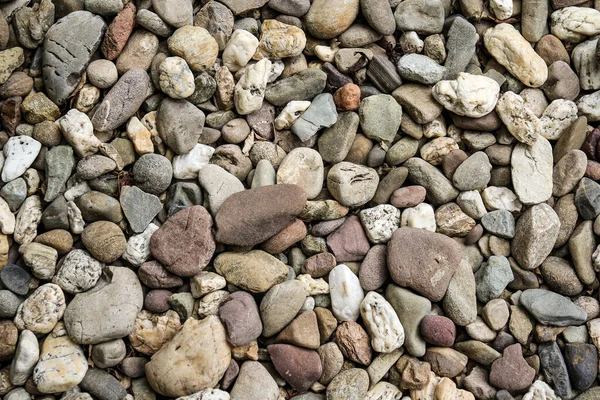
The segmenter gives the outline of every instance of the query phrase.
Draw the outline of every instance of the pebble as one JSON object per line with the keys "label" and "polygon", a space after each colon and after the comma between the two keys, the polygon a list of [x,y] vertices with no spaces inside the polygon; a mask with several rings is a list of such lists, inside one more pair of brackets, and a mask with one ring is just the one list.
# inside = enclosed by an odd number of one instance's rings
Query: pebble
{"label": "pebble", "polygon": [[[150,362],[145,366],[147,379],[152,388],[158,393],[171,397],[186,396],[214,386],[223,376],[229,365],[231,357],[231,352],[226,340],[226,334],[224,326],[216,316],[209,316],[201,321],[193,319],[188,319],[174,337],[161,348],[158,352],[154,354]],[[179,369],[179,380],[170,380],[170,373],[174,365],[179,365],[183,360],[187,360],[185,367]],[[185,351],[178,351],[181,347]]]}
{"label": "pebble", "polygon": [[477,287],[477,297],[482,303],[486,303],[494,299],[498,298],[506,287],[514,278],[508,259],[502,256],[491,256],[488,260],[488,262],[483,264],[474,275]]}
{"label": "pebble", "polygon": [[566,7],[552,13],[550,25],[552,33],[560,39],[572,42],[579,42],[586,36],[594,36],[600,29],[600,22],[598,22],[598,11],[594,9],[581,8],[577,7]]}
{"label": "pebble", "polygon": [[354,274],[346,264],[338,264],[329,274],[330,293],[332,305],[332,310],[337,319],[343,321],[356,321],[361,313],[360,306],[364,298],[364,294],[360,284],[359,278]]}
{"label": "pebble", "polygon": [[39,359],[40,353],[40,349],[37,338],[33,332],[29,330],[23,330],[19,336],[19,341],[16,348],[13,361],[10,367],[10,380],[13,385],[24,385],[29,377],[32,373]]}
{"label": "pebble", "polygon": [[484,35],[484,43],[486,48],[494,58],[512,74],[524,84],[530,87],[539,87],[546,81],[548,74],[548,69],[542,58],[532,49],[530,45],[520,33],[511,24],[501,23],[486,31]]}
{"label": "pebble", "polygon": [[546,378],[554,387],[559,396],[570,396],[572,389],[568,373],[563,356],[558,345],[554,342],[550,343],[544,343],[540,344],[539,353],[541,366],[544,368],[544,373]]}
{"label": "pebble", "polygon": [[[340,162],[332,167],[327,175],[327,188],[336,200],[345,206],[354,207],[363,205],[373,198],[379,182],[379,179],[374,169],[359,165],[347,162]],[[357,179],[360,175],[361,179]]]}
{"label": "pebble", "polygon": [[361,224],[360,219],[356,216],[349,216],[338,229],[328,235],[327,240],[327,246],[338,262],[358,261],[363,259],[369,250],[370,247],[368,239]]}
{"label": "pebble", "polygon": [[70,338],[77,343],[86,344],[94,344],[123,337],[129,334],[133,328],[134,322],[138,312],[142,309],[143,297],[141,285],[135,273],[127,268],[110,266],[104,270],[98,289],[77,294],[65,310],[64,322]]}
{"label": "pebble", "polygon": [[263,298],[260,304],[260,313],[263,324],[263,329],[262,334],[267,337],[273,336],[285,328],[294,318],[303,305],[306,298],[306,291],[304,285],[298,281],[286,281],[272,287]]}
{"label": "pebble", "polygon": [[230,394],[232,400],[240,400],[246,398],[246,396],[253,397],[260,397],[266,400],[276,400],[279,395],[279,390],[276,382],[267,369],[260,363],[256,361],[245,361],[240,368],[238,376]]}
{"label": "pebble", "polygon": [[318,152],[314,150],[306,148],[297,148],[288,153],[281,163],[277,172],[277,184],[292,184],[300,186],[306,194],[308,199],[312,199],[318,196],[321,191],[324,174],[323,160]]}
{"label": "pebble", "polygon": [[303,142],[310,140],[320,129],[330,127],[336,122],[338,117],[332,95],[327,93],[317,95],[313,100],[311,104],[306,110],[291,126],[291,131]]}
{"label": "pebble", "polygon": [[176,99],[182,99],[191,96],[195,90],[194,77],[185,60],[179,57],[168,57],[160,64],[159,71],[159,81],[161,90],[170,97]]}
{"label": "pebble", "polygon": [[396,22],[396,29],[404,31],[415,31],[421,34],[430,34],[441,33],[444,20],[444,7],[441,1],[435,0],[429,0],[425,2],[408,1],[400,3],[396,9],[394,15]]}
{"label": "pebble", "polygon": [[304,392],[308,390],[312,384],[318,380],[322,373],[321,361],[317,352],[286,344],[274,344],[268,346],[267,349],[275,368],[292,387],[299,392]]}
{"label": "pebble", "polygon": [[[79,78],[91,60],[93,54],[99,46],[106,28],[106,25],[102,18],[87,11],[73,11],[50,27],[44,38],[43,69],[43,74],[49,98],[58,105],[62,105],[75,89]],[[4,83],[1,77],[0,82]]]}
{"label": "pebble", "polygon": [[329,3],[325,0],[318,0],[312,2],[311,6],[306,15],[304,16],[306,28],[309,34],[319,39],[332,39],[348,29],[358,15],[360,4],[359,0],[350,0],[340,4],[332,10]]}
{"label": "pebble", "polygon": [[[215,220],[217,228],[216,240],[223,243],[245,246],[258,244],[271,237],[285,227],[299,215],[306,202],[306,195],[303,189],[296,185],[285,185],[281,184],[261,187],[233,194],[224,202],[216,215]],[[239,205],[254,204],[253,214],[245,213]]]}
{"label": "pebble", "polygon": [[374,292],[369,292],[362,301],[360,305],[360,313],[362,318],[371,337],[371,343],[373,350],[383,353],[389,353],[398,348],[404,343],[404,329],[395,311],[384,297]]}
{"label": "pebble", "polygon": [[53,393],[67,391],[76,387],[83,379],[88,369],[88,367],[82,347],[72,341],[68,335],[62,322],[60,322],[46,338],[41,346],[40,357],[33,371],[33,382],[36,386],[37,390],[42,393]]}
{"label": "pebble", "polygon": [[307,41],[305,33],[301,28],[291,25],[286,24],[276,20],[267,19],[262,22],[260,41],[256,54],[254,54],[254,58],[259,58],[263,57],[275,60],[285,58],[298,56],[304,50]]}
{"label": "pebble", "polygon": [[[379,142],[388,143],[392,142],[400,126],[402,115],[402,108],[392,96],[384,94],[367,97],[361,101],[359,109],[360,126],[364,134],[369,138]],[[384,113],[390,117],[385,119],[380,118],[378,113]]]}
{"label": "pebble", "polygon": [[456,80],[447,80],[436,83],[432,91],[434,98],[447,109],[459,115],[475,118],[483,117],[491,112],[497,104],[500,87],[497,82],[490,78],[483,76],[477,76],[462,72],[457,75]]}
{"label": "pebble", "polygon": [[261,108],[270,71],[271,63],[268,59],[263,59],[256,63],[245,68],[242,77],[238,82],[235,87],[234,97],[235,107],[238,113],[242,115],[246,115],[258,110]]}
{"label": "pebble", "polygon": [[546,201],[552,194],[553,165],[552,160],[552,148],[549,142],[542,137],[538,137],[532,145],[520,144],[516,145],[511,157],[511,174],[513,186],[518,197],[522,204],[537,204]]}
{"label": "pebble", "polygon": [[423,337],[420,333],[419,327],[422,320],[431,310],[431,302],[424,297],[417,295],[409,290],[395,285],[389,285],[385,293],[385,296],[402,322],[404,337],[405,337],[404,344],[407,352],[416,357],[422,357],[426,351],[426,345]]}
{"label": "pebble", "polygon": [[586,313],[568,298],[550,291],[541,289],[528,289],[521,294],[519,302],[538,321],[543,324],[559,326],[579,325],[586,321]]}
{"label": "pebble", "polygon": [[[388,248],[388,266],[392,279],[401,286],[408,286],[433,301],[439,301],[444,295],[451,279],[459,264],[461,251],[455,243],[442,235],[415,228],[404,227],[397,230],[393,235]],[[437,249],[435,253],[423,251],[425,247]],[[418,275],[412,272],[416,265],[419,270]],[[411,260],[408,265],[406,261]]]}

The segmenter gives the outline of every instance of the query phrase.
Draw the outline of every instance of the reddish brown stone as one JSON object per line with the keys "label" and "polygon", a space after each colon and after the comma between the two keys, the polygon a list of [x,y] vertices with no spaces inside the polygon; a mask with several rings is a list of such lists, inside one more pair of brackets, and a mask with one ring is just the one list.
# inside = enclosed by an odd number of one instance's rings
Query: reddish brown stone
{"label": "reddish brown stone", "polygon": [[354,215],[348,218],[339,228],[327,237],[327,245],[336,258],[337,262],[358,261],[362,260],[369,250],[370,244],[358,217]]}
{"label": "reddish brown stone", "polygon": [[469,246],[474,244],[478,242],[478,240],[482,237],[483,233],[483,227],[479,224],[478,224],[473,227],[465,237],[465,245]]}
{"label": "reddish brown stone", "polygon": [[0,120],[1,124],[7,132],[9,136],[14,136],[16,127],[20,124],[21,120],[21,111],[20,107],[22,102],[22,98],[17,96],[6,99],[1,105],[0,110]]}
{"label": "reddish brown stone", "polygon": [[390,199],[390,203],[394,206],[400,208],[404,208],[413,207],[421,203],[425,200],[426,194],[426,189],[422,186],[414,185],[416,186],[410,186],[402,187],[394,191]]}
{"label": "reddish brown stone", "polygon": [[586,171],[584,176],[595,181],[596,181],[600,180],[600,163],[596,162],[597,161],[588,160],[587,165]]}
{"label": "reddish brown stone", "polygon": [[296,220],[269,239],[262,244],[262,249],[268,253],[275,254],[283,252],[294,244],[302,240],[307,234],[307,228],[302,220],[296,219]]}
{"label": "reddish brown stone", "polygon": [[133,2],[129,2],[117,15],[107,29],[101,48],[102,52],[108,60],[115,60],[120,54],[128,40],[132,32],[135,25],[136,15],[136,8]]}
{"label": "reddish brown stone", "polygon": [[495,111],[493,111],[488,114],[482,117],[478,118],[472,118],[451,113],[451,117],[453,122],[455,126],[461,129],[487,132],[492,131],[499,129],[502,124],[501,120]]}
{"label": "reddish brown stone", "polygon": [[200,272],[207,266],[215,251],[215,241],[212,234],[212,218],[206,209],[201,206],[191,206],[171,216],[152,236],[150,244],[152,255],[169,271],[180,276],[192,276]]}
{"label": "reddish brown stone", "polygon": [[410,288],[434,302],[441,301],[445,294],[451,279],[457,269],[462,256],[462,250],[459,244],[447,236],[417,228],[403,227],[396,230],[388,244],[387,262],[391,278],[400,286]]}
{"label": "reddish brown stone", "polygon": [[173,293],[167,290],[160,289],[156,290],[152,290],[147,293],[144,300],[144,309],[154,313],[163,313],[169,310],[170,306],[168,300]]}
{"label": "reddish brown stone", "polygon": [[370,291],[375,290],[383,286],[389,275],[386,262],[387,250],[386,245],[380,244],[374,246],[369,250],[364,259],[359,270],[359,279],[362,288]]}
{"label": "reddish brown stone", "polygon": [[293,389],[299,392],[305,392],[321,377],[322,371],[321,359],[316,351],[310,350],[287,344],[275,344],[267,347],[271,360],[279,374],[291,385]]}
{"label": "reddish brown stone", "polygon": [[306,193],[299,185],[279,184],[261,187],[236,193],[229,197],[222,205],[215,218],[217,229],[216,238],[218,242],[232,245],[245,246],[253,246],[272,237],[294,221],[303,209],[307,201]]}
{"label": "reddish brown stone", "polygon": [[352,110],[356,110],[359,108],[360,100],[360,87],[353,83],[349,83],[337,90],[334,94],[333,98],[336,105],[340,110],[348,111]]}
{"label": "reddish brown stone", "polygon": [[358,323],[350,321],[346,321],[341,323],[336,332],[336,341],[343,355],[351,361],[367,366],[371,363],[372,355],[372,351],[368,334],[366,332]]}
{"label": "reddish brown stone", "polygon": [[452,320],[444,316],[428,315],[421,320],[420,329],[421,334],[424,340],[429,343],[437,346],[450,347],[454,344],[456,333],[456,327]]}
{"label": "reddish brown stone", "polygon": [[16,349],[18,338],[18,330],[12,321],[4,320],[6,321],[0,321],[0,361],[6,361],[11,359]]}
{"label": "reddish brown stone", "polygon": [[517,391],[525,389],[531,385],[535,377],[536,373],[534,369],[530,367],[523,357],[521,345],[517,343],[509,346],[504,349],[503,356],[492,363],[489,378],[490,384],[498,388],[510,391]]}
{"label": "reddish brown stone", "polygon": [[537,43],[535,47],[536,52],[545,62],[549,66],[557,61],[563,61],[569,64],[570,62],[570,58],[568,53],[560,39],[553,35],[547,34],[540,39]]}
{"label": "reddish brown stone", "polygon": [[249,293],[242,291],[237,291],[228,296],[219,307],[219,316],[226,328],[227,334],[227,340],[234,346],[240,346],[245,345],[258,338],[262,332],[263,326],[260,317],[257,305],[253,297]]}
{"label": "reddish brown stone", "polygon": [[593,160],[597,160],[597,150],[598,144],[600,140],[600,129],[596,128],[587,136],[581,148],[582,151],[587,155],[588,159]]}
{"label": "reddish brown stone", "polygon": [[314,278],[318,278],[322,277],[326,275],[337,265],[335,256],[331,253],[320,253],[307,258],[302,268],[302,273],[309,274]]}
{"label": "reddish brown stone", "polygon": [[157,261],[150,261],[142,264],[138,271],[139,278],[142,283],[149,288],[154,289],[175,288],[183,285],[183,280],[179,277],[169,272]]}
{"label": "reddish brown stone", "polygon": [[452,151],[444,156],[442,163],[442,167],[445,175],[448,179],[452,179],[453,176],[456,170],[469,156],[462,150],[458,149]]}

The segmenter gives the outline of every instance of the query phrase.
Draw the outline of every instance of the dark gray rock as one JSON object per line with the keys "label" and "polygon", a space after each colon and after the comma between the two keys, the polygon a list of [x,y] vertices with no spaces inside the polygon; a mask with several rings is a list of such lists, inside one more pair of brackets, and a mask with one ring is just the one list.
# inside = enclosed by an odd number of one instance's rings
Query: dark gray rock
{"label": "dark gray rock", "polygon": [[5,318],[12,319],[16,315],[18,307],[24,301],[9,290],[0,290],[0,318]]}
{"label": "dark gray rock", "polygon": [[46,230],[60,229],[69,230],[69,224],[67,208],[67,202],[64,197],[65,196],[60,195],[53,200],[46,208],[42,214],[42,223]]}
{"label": "dark gray rock", "polygon": [[571,344],[565,344],[564,353],[564,358],[573,388],[581,391],[586,390],[591,387],[598,374],[598,353],[596,348],[593,344],[581,343],[573,343]]}
{"label": "dark gray rock", "polygon": [[580,325],[586,321],[587,315],[585,311],[576,305],[568,298],[553,292],[542,289],[527,289],[521,294],[519,302],[539,323],[550,325],[561,326]]}
{"label": "dark gray rock", "polygon": [[151,194],[158,195],[165,191],[170,185],[172,178],[172,166],[170,161],[165,157],[158,154],[145,154],[138,159],[134,165],[132,170],[135,184],[144,191]]}
{"label": "dark gray rock", "polygon": [[84,378],[79,385],[81,389],[87,392],[100,400],[123,400],[127,395],[127,393],[123,387],[117,379],[104,370],[96,368],[89,368],[86,373]]}
{"label": "dark gray rock", "polygon": [[584,177],[581,180],[577,188],[575,196],[575,202],[578,211],[581,217],[586,220],[591,220],[600,214],[600,185],[589,178]]}
{"label": "dark gray rock", "polygon": [[7,289],[18,295],[26,295],[29,291],[32,277],[26,270],[14,264],[8,264],[0,270],[0,281],[6,289]]}
{"label": "dark gray rock", "polygon": [[540,359],[541,367],[548,383],[554,387],[556,394],[562,397],[570,398],[572,389],[566,365],[557,342],[539,343],[538,352]]}
{"label": "dark gray rock", "polygon": [[296,100],[311,100],[325,89],[327,78],[327,74],[319,69],[313,68],[308,68],[290,77],[281,80],[267,87],[265,94],[265,99],[270,103],[278,107],[285,106],[289,101]]}
{"label": "dark gray rock", "polygon": [[202,205],[203,201],[202,191],[198,185],[192,182],[177,182],[170,186],[167,194],[167,198],[165,206],[167,212],[167,216],[169,217],[187,207],[195,205]]}
{"label": "dark gray rock", "polygon": [[43,76],[48,97],[58,105],[62,105],[78,85],[81,75],[87,66],[102,40],[106,25],[102,18],[87,11],[75,11],[60,19],[48,31],[44,40],[43,67]]}
{"label": "dark gray rock", "polygon": [[124,214],[128,221],[131,228],[135,233],[142,233],[162,208],[162,204],[159,198],[152,194],[145,192],[136,186],[122,186],[120,196],[120,203]]}
{"label": "dark gray rock", "polygon": [[377,89],[384,93],[391,93],[403,83],[400,76],[396,70],[396,68],[386,55],[376,55],[370,62],[367,71],[367,76]]}
{"label": "dark gray rock", "polygon": [[459,72],[464,72],[472,57],[475,53],[478,36],[475,27],[464,18],[458,16],[454,21],[449,29],[446,44],[447,54],[446,61],[444,65],[446,69],[444,79],[451,80],[456,79]]}
{"label": "dark gray rock", "polygon": [[146,71],[140,68],[132,68],[122,75],[121,77],[104,98],[102,102],[97,108],[91,120],[95,130],[102,132],[107,132],[115,129],[127,121],[140,107],[143,103],[146,97],[150,83],[150,79]]}
{"label": "dark gray rock", "polygon": [[168,147],[178,154],[183,154],[187,153],[196,145],[204,127],[205,117],[204,113],[190,102],[182,99],[178,100],[172,99],[167,97],[162,101],[157,113],[156,120],[157,129],[160,136],[164,141]]}

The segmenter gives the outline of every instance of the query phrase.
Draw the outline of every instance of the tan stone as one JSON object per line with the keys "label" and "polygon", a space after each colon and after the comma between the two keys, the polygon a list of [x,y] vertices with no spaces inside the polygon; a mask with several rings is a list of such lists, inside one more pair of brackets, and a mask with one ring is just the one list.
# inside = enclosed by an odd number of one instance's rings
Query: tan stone
{"label": "tan stone", "polygon": [[148,381],[155,391],[165,396],[172,397],[177,397],[190,395],[204,389],[214,387],[224,375],[230,363],[231,357],[231,351],[226,339],[225,329],[217,316],[210,316],[201,321],[191,318],[187,320],[180,331],[154,355],[151,360],[145,367]]}
{"label": "tan stone", "polygon": [[548,69],[545,62],[534,50],[526,39],[511,25],[506,23],[503,23],[487,30],[484,35],[484,44],[489,53],[514,76],[524,84],[531,87],[539,87],[546,81],[548,74]]}
{"label": "tan stone", "polygon": [[135,350],[141,353],[151,355],[155,353],[167,342],[172,339],[181,326],[179,315],[174,311],[170,310],[162,314],[154,314],[146,310],[142,310],[136,318],[133,330],[129,335],[129,339],[132,346]]}

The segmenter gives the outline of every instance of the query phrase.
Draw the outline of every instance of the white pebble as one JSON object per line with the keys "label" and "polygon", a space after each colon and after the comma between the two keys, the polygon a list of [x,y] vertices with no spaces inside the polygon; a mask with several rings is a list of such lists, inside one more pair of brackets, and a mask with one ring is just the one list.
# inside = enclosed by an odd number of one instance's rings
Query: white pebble
{"label": "white pebble", "polygon": [[70,109],[63,117],[58,120],[59,125],[66,140],[73,148],[79,157],[85,157],[94,154],[98,151],[101,142],[99,140],[94,134],[93,124],[87,115],[75,109]]}
{"label": "white pebble", "polygon": [[150,256],[150,242],[152,235],[159,227],[153,223],[150,223],[143,232],[136,235],[132,235],[128,240],[125,252],[122,256],[123,259],[135,266],[141,266]]}
{"label": "white pebble", "polygon": [[301,116],[303,112],[307,110],[311,103],[310,101],[290,101],[284,108],[279,115],[275,118],[274,123],[275,129],[280,130],[285,130],[289,129],[296,120]]}
{"label": "white pebble", "polygon": [[436,224],[434,210],[432,206],[426,203],[422,203],[414,207],[407,208],[402,212],[400,226],[404,227],[405,226],[424,229],[432,232],[436,232]]}
{"label": "white pebble", "polygon": [[210,159],[215,151],[214,147],[202,144],[196,144],[188,153],[175,156],[172,162],[174,179],[197,179],[200,169],[209,164]]}
{"label": "white pebble", "polygon": [[254,55],[259,44],[258,39],[248,31],[243,29],[236,29],[231,36],[222,54],[223,65],[227,67],[232,73],[236,72],[247,65]]}
{"label": "white pebble", "polygon": [[41,149],[41,143],[31,137],[25,136],[14,136],[9,138],[3,148],[5,159],[2,169],[2,180],[5,182],[9,182],[21,176],[31,165],[35,160]]}
{"label": "white pebble", "polygon": [[462,72],[458,76],[456,80],[444,80],[437,83],[433,88],[432,93],[435,99],[447,109],[459,115],[475,118],[484,116],[491,112],[494,108],[498,99],[500,88],[496,81],[483,75],[474,75]]}
{"label": "white pebble", "polygon": [[340,264],[330,271],[329,276],[330,293],[333,315],[340,321],[356,321],[360,314],[360,305],[364,298],[364,293],[357,276],[352,272],[348,266],[344,264]]}
{"label": "white pebble", "polygon": [[401,213],[399,209],[389,204],[383,204],[372,208],[361,210],[359,216],[367,236],[372,243],[385,243],[390,240],[394,231],[398,229],[400,225],[400,219]]}
{"label": "white pebble", "polygon": [[361,315],[366,328],[370,335],[371,339],[371,344],[374,350],[381,353],[389,353],[403,345],[405,336],[403,327],[395,311],[388,301],[378,293],[371,291],[365,297],[360,306]]}
{"label": "white pebble", "polygon": [[271,62],[267,59],[262,59],[254,65],[247,67],[243,75],[236,85],[234,95],[234,101],[237,112],[241,115],[246,115],[258,110],[261,108],[271,67]]}

